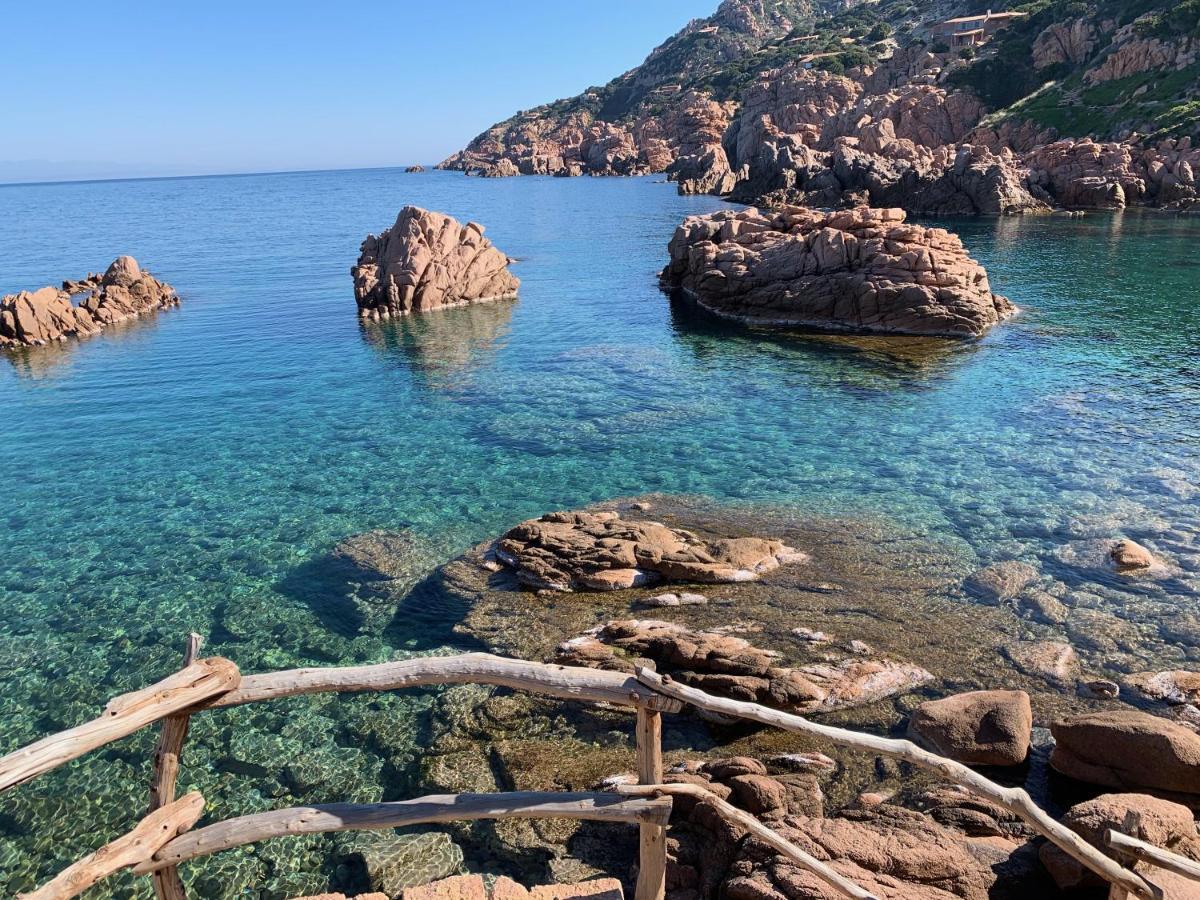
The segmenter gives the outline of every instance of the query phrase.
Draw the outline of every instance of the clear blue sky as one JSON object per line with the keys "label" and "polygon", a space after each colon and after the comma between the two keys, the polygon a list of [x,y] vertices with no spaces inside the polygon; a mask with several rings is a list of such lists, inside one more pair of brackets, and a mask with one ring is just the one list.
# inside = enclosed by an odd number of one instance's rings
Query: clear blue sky
{"label": "clear blue sky", "polygon": [[395,165],[441,160],[490,124],[516,111],[603,83],[639,63],[652,48],[692,18],[711,14],[719,0],[611,0],[601,5],[546,0],[353,3],[201,0],[197,2],[94,0],[15,0],[5,5],[0,28],[0,110],[5,138],[0,146],[0,181],[61,179]]}

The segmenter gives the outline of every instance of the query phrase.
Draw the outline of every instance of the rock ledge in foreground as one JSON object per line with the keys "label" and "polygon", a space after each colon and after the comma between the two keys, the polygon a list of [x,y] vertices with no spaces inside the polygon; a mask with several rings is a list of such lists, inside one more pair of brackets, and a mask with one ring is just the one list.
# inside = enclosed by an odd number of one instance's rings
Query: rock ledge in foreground
{"label": "rock ledge in foreground", "polygon": [[463,225],[450,216],[405,205],[392,226],[379,235],[369,235],[362,244],[358,262],[351,270],[360,317],[376,320],[409,313],[516,297],[520,281],[507,270],[511,259],[483,236],[484,227],[473,221]]}
{"label": "rock ledge in foreground", "polygon": [[[81,281],[64,281],[61,289],[46,287],[0,298],[0,347],[40,346],[74,337],[93,335],[109,326],[156,310],[177,306],[179,299],[174,289],[141,269],[136,260],[128,255],[115,259],[103,275],[90,274]],[[76,295],[87,295],[77,306],[71,300]]]}
{"label": "rock ledge in foreground", "polygon": [[904,210],[863,207],[829,214],[803,207],[786,207],[776,210],[725,211],[686,218],[669,243],[670,262],[661,275],[665,287],[683,290],[703,307],[723,317],[754,324],[806,327],[824,330],[976,338],[1017,311],[1007,299],[991,292],[986,271],[967,253],[958,237],[944,230],[905,222]]}

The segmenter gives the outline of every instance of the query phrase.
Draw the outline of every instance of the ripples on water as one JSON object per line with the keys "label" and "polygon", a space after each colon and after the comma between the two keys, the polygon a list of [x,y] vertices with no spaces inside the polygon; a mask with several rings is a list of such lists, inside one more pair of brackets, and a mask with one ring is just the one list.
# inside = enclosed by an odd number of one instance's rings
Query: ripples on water
{"label": "ripples on water", "polygon": [[[106,698],[175,669],[189,629],[247,670],[376,660],[450,644],[453,610],[427,610],[377,636],[337,627],[302,577],[341,537],[374,528],[408,527],[428,539],[431,566],[520,519],[552,509],[651,491],[780,504],[814,515],[882,517],[961,548],[970,565],[1014,557],[1035,561],[1087,605],[1132,622],[1139,645],[1097,643],[1114,670],[1192,659],[1196,603],[1200,304],[1194,261],[1200,222],[1136,214],[949,222],[1024,314],[978,343],[777,335],[735,329],[668,302],[655,285],[668,237],[681,217],[722,207],[714,198],[683,198],[651,179],[467,179],[456,174],[371,171],[0,188],[0,294],[76,277],[128,252],[181,291],[183,307],[83,342],[1,356],[0,537],[0,751],[90,717]],[[406,796],[428,700],[410,696],[299,699],[198,718],[183,783],[203,789],[216,818],[295,802]],[[385,228],[407,202],[482,221],[499,247],[519,258],[520,302],[460,309],[364,330],[356,319],[349,272],[364,234]],[[0,893],[12,895],[127,827],[143,798],[153,737],[148,731],[0,798]],[[325,838],[268,844],[188,871],[203,896],[231,896],[266,883],[275,896],[324,887]],[[1120,533],[1152,544],[1174,563],[1178,577],[1156,585],[1122,584],[1079,565],[1078,546]],[[117,896],[147,888],[125,879]]]}

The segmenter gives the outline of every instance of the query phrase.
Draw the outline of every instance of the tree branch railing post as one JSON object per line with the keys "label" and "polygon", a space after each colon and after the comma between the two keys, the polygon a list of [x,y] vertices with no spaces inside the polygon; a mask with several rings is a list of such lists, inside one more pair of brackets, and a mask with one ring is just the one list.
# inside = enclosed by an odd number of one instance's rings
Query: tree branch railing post
{"label": "tree branch railing post", "polygon": [[[148,813],[152,813],[175,800],[181,753],[189,730],[190,714],[185,711],[168,717],[162,721],[159,741],[155,752]],[[157,900],[187,900],[186,890],[180,878],[177,867],[172,866],[152,873],[152,881]],[[194,631],[189,637],[184,656],[184,668],[192,664],[198,655],[204,639]]]}
{"label": "tree branch railing post", "polygon": [[[634,900],[664,900],[667,856],[666,849],[666,830],[664,825],[644,822],[639,825],[639,868]],[[661,736],[661,713],[644,705],[638,705],[636,715],[635,738],[638,784],[643,785],[657,785],[663,782],[663,770]]]}

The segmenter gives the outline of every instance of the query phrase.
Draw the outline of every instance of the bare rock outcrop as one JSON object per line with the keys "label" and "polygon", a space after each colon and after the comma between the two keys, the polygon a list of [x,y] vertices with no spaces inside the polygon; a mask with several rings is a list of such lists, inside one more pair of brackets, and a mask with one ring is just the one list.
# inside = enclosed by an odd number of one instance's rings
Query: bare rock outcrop
{"label": "bare rock outcrop", "polygon": [[933,676],[919,666],[874,656],[822,654],[822,659],[790,666],[782,664],[779,654],[756,646],[738,636],[715,631],[698,631],[673,622],[650,620],[615,620],[560,645],[558,663],[632,672],[634,659],[651,659],[659,671],[679,681],[717,695],[803,713],[825,712],[864,704],[909,691],[931,680]]}
{"label": "bare rock outcrop", "polygon": [[906,224],[903,210],[861,208],[829,214],[801,207],[786,207],[780,210],[728,212],[686,218],[669,243],[670,262],[661,275],[665,287],[682,289],[704,307],[721,316],[746,322],[819,328],[828,330],[975,337],[1016,312],[1010,301],[991,292],[985,269],[968,256],[958,237],[942,229]]}
{"label": "bare rock outcrop", "polygon": [[604,591],[625,589],[664,582],[719,583],[751,581],[785,563],[802,561],[808,557],[776,540],[754,537],[702,540],[689,532],[653,522],[624,520],[616,512],[557,512],[521,523],[502,536],[493,547],[498,560],[515,570],[518,580],[529,589],[565,591],[582,590]]}
{"label": "bare rock outcrop", "polygon": [[[38,346],[58,341],[95,334],[109,326],[154,311],[178,305],[179,299],[174,289],[141,269],[136,260],[128,256],[120,256],[110,265],[103,275],[90,274],[81,281],[65,281],[61,289],[46,287],[0,298],[0,347],[19,346]],[[76,295],[85,295],[77,305],[72,301]]]}
{"label": "bare rock outcrop", "polygon": [[1052,65],[1062,63],[1079,64],[1089,57],[1096,45],[1097,35],[1095,22],[1087,17],[1051,24],[1039,34],[1032,45],[1033,65],[1035,69],[1042,69]]}
{"label": "bare rock outcrop", "polygon": [[463,225],[450,216],[406,205],[400,212],[394,225],[379,235],[369,235],[362,245],[357,265],[351,269],[360,317],[376,320],[409,313],[515,297],[520,281],[507,270],[512,260],[483,236],[484,227],[474,222]]}

